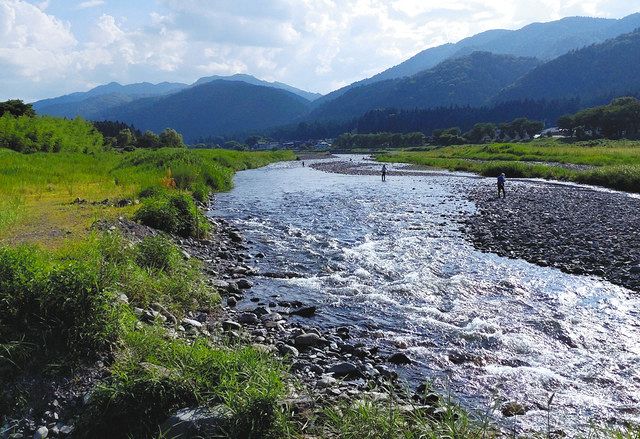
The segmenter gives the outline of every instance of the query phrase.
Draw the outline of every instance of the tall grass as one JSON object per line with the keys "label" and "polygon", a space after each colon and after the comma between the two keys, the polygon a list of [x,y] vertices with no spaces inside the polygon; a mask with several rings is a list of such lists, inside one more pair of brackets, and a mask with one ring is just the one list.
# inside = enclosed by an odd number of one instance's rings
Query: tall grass
{"label": "tall grass", "polygon": [[[59,245],[64,234],[50,233],[59,230],[71,231],[73,236],[84,233],[96,219],[132,215],[138,207],[115,208],[113,202],[125,198],[134,199],[145,188],[158,188],[164,184],[196,193],[199,200],[205,201],[210,192],[231,189],[234,171],[263,165],[279,160],[294,159],[292,152],[245,152],[218,150],[195,150],[177,149],[139,150],[128,153],[104,152],[90,154],[72,153],[37,153],[26,155],[0,148],[0,242],[37,242],[51,246]],[[86,204],[78,205],[70,204],[77,198],[87,200]],[[92,204],[106,199],[112,202],[106,205]]]}

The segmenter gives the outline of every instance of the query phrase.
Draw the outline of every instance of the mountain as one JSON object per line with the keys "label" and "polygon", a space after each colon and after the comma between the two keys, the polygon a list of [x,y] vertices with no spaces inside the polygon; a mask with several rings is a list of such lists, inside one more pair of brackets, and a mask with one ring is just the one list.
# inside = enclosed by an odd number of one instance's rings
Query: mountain
{"label": "mountain", "polygon": [[205,83],[217,80],[236,81],[245,82],[249,84],[270,87],[285,90],[300,96],[310,101],[313,101],[323,96],[319,93],[314,93],[299,89],[280,82],[267,82],[246,74],[236,74],[229,76],[219,76],[217,75],[201,78],[194,83],[193,86],[201,85]]}
{"label": "mountain", "polygon": [[122,85],[116,82],[112,82],[94,88],[86,92],[78,92],[58,97],[35,102],[33,106],[37,113],[70,118],[80,115],[86,118],[90,118],[97,111],[130,102],[138,98],[167,94],[187,88],[188,84],[163,82],[158,84],[153,84],[146,82],[126,85]]}
{"label": "mountain", "polygon": [[138,129],[159,132],[168,127],[174,128],[183,134],[187,142],[193,142],[200,138],[263,129],[288,123],[306,114],[309,108],[309,101],[288,91],[271,87],[259,86],[240,81],[214,80],[168,95],[135,100],[129,103],[109,109],[97,115],[99,119],[117,120],[133,125]]}
{"label": "mountain", "polygon": [[497,93],[539,65],[540,61],[533,58],[519,58],[507,55],[497,55],[486,52],[475,52],[467,57],[449,59],[430,69],[408,78],[388,80],[362,86],[349,90],[341,96],[314,109],[308,118],[314,120],[343,120],[361,116],[368,111],[377,108],[396,108],[401,109],[445,107],[450,106],[479,106],[485,104]]}
{"label": "mountain", "polygon": [[603,97],[613,97],[640,91],[640,30],[601,43],[571,52],[536,68],[497,95],[494,99],[495,103],[514,100],[551,98],[556,99],[579,98],[585,103],[601,101]]}
{"label": "mountain", "polygon": [[579,49],[592,44],[599,43],[632,31],[640,27],[640,12],[620,19],[611,19],[580,17],[571,17],[545,23],[534,23],[517,30],[490,30],[464,39],[454,44],[447,44],[424,50],[411,58],[372,77],[352,84],[330,93],[316,101],[316,106],[337,98],[353,88],[385,80],[410,76],[433,67],[447,59],[464,56],[477,51],[482,51],[524,57],[533,57],[547,61],[567,53],[572,50]]}

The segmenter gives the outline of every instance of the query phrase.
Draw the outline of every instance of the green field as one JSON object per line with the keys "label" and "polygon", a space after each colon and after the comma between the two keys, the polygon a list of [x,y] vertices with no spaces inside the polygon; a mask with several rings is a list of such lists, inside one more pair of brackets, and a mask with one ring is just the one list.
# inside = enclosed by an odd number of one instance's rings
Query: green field
{"label": "green field", "polygon": [[[181,149],[141,150],[128,153],[102,152],[88,154],[78,153],[36,153],[27,155],[0,148],[0,243],[13,243],[36,242],[49,247],[57,247],[70,236],[77,237],[87,232],[90,226],[98,219],[132,215],[139,207],[134,205],[121,208],[112,205],[123,199],[137,200],[140,191],[145,188],[166,184],[172,180],[176,183],[177,189],[221,191],[231,189],[234,171],[262,166],[274,161],[295,159],[292,152],[259,152],[247,153],[224,150],[191,150]],[[86,203],[74,203],[75,199],[86,200]],[[101,204],[106,199],[108,203]]]}
{"label": "green field", "polygon": [[498,143],[482,145],[471,145],[439,147],[424,151],[412,151],[390,152],[376,156],[379,161],[409,163],[450,170],[476,173],[485,176],[495,176],[503,172],[509,177],[525,177],[551,179],[590,184],[632,192],[640,192],[640,142],[626,141],[608,141],[602,140],[586,142],[566,143],[556,140],[541,139],[527,143]]}

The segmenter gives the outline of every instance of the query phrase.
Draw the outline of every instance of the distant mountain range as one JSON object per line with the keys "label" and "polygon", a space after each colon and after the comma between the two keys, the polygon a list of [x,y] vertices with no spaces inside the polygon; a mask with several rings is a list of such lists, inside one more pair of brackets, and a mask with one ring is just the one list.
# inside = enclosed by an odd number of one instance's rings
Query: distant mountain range
{"label": "distant mountain range", "polygon": [[302,97],[282,89],[255,85],[240,81],[214,80],[167,95],[138,99],[127,104],[114,107],[100,112],[98,119],[103,120],[124,121],[139,129],[159,132],[168,127],[174,128],[183,134],[187,142],[194,143],[197,139],[215,135],[228,135],[248,131],[257,131],[283,124],[305,115],[309,110],[310,102]]}
{"label": "distant mountain range", "polygon": [[157,84],[152,84],[147,82],[125,85],[114,82],[96,87],[86,92],[78,92],[54,98],[37,101],[33,105],[37,113],[70,118],[78,116],[93,120],[102,118],[104,114],[108,114],[108,110],[134,101],[139,99],[166,95],[215,81],[242,82],[272,88],[285,90],[311,101],[318,98],[322,94],[309,92],[278,82],[269,82],[258,79],[250,75],[239,74],[228,76],[213,76],[201,78],[191,85],[182,83],[171,83],[165,82]]}
{"label": "distant mountain range", "polygon": [[159,131],[167,127],[177,128],[191,142],[202,137],[258,132],[280,125],[335,122],[339,124],[355,119],[372,110],[386,108],[410,110],[457,107],[488,107],[509,101],[572,99],[585,105],[618,95],[640,93],[640,30],[640,13],[617,20],[580,17],[568,18],[548,23],[535,23],[518,30],[495,30],[484,32],[456,43],[428,49],[400,64],[377,75],[322,96],[276,82],[266,82],[249,75],[215,76],[202,78],[191,85],[175,83],[121,85],[114,82],[88,91],[35,102],[34,107],[38,113],[67,117],[81,116],[93,120],[117,120],[135,125],[138,129]]}
{"label": "distant mountain range", "polygon": [[480,106],[486,104],[499,92],[541,64],[539,60],[532,58],[520,58],[508,55],[498,55],[487,52],[475,52],[465,57],[449,59],[432,68],[407,78],[386,80],[354,88],[314,109],[308,119],[319,120],[342,120],[357,117],[372,109],[379,108],[430,108],[448,106]]}

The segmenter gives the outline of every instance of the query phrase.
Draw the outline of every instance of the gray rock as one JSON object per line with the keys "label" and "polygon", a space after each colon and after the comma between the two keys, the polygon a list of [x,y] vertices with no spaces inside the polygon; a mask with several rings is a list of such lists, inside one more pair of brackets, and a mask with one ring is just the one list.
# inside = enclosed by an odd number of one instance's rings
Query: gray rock
{"label": "gray rock", "polygon": [[393,364],[410,364],[413,362],[412,361],[406,354],[402,353],[395,353],[387,358],[387,361]]}
{"label": "gray rock", "polygon": [[241,329],[242,327],[239,323],[232,321],[228,320],[230,321],[223,321],[222,326],[223,330],[228,331],[237,331]]}
{"label": "gray rock", "polygon": [[248,289],[252,288],[253,284],[249,281],[246,279],[238,279],[236,282],[238,288],[243,289]]}
{"label": "gray rock", "polygon": [[231,296],[227,298],[227,306],[231,307],[235,307],[237,304],[237,300],[235,297]]}
{"label": "gray rock", "polygon": [[229,424],[233,416],[232,411],[224,405],[218,405],[212,408],[201,407],[195,408],[186,408],[178,411],[170,417],[161,425],[160,430],[162,437],[168,439],[193,439],[201,437],[217,437],[223,434],[226,428]]}
{"label": "gray rock", "polygon": [[238,318],[238,322],[242,324],[250,324],[254,325],[259,323],[259,321],[258,317],[255,313],[249,312],[248,312],[241,314]]}
{"label": "gray rock", "polygon": [[183,318],[181,322],[183,326],[198,329],[202,328],[203,324],[200,322],[196,320],[185,318]]}
{"label": "gray rock", "polygon": [[511,417],[519,415],[523,415],[526,414],[527,410],[525,406],[517,402],[509,402],[502,404],[501,411],[504,417]]}
{"label": "gray rock", "polygon": [[360,371],[357,366],[352,363],[348,362],[343,362],[334,365],[330,367],[326,370],[327,373],[331,373],[334,377],[339,378],[343,377],[350,378],[358,378],[362,376]]}
{"label": "gray rock", "polygon": [[48,437],[49,432],[46,426],[40,426],[36,431],[33,436],[33,439],[44,439]]}
{"label": "gray rock", "polygon": [[311,317],[315,315],[317,310],[317,306],[306,306],[308,307],[304,307],[291,311],[290,312],[291,315],[297,315],[303,317]]}
{"label": "gray rock", "polygon": [[317,334],[313,333],[305,333],[295,337],[295,343],[296,347],[310,347],[319,346],[324,344],[324,340]]}
{"label": "gray rock", "polygon": [[281,355],[286,356],[294,357],[298,357],[299,353],[299,352],[295,347],[286,344],[282,344],[278,345],[278,351],[279,351]]}

